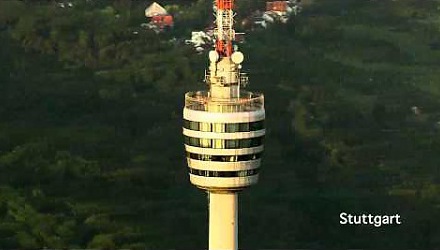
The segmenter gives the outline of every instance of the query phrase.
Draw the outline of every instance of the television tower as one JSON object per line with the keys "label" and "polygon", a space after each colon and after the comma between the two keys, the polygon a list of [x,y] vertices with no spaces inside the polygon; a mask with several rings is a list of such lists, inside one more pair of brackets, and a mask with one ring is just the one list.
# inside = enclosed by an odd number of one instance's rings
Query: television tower
{"label": "television tower", "polygon": [[235,39],[234,20],[234,0],[215,0],[214,9],[216,18],[215,39],[215,49],[209,52],[209,68],[205,75],[205,81],[209,87],[209,91],[186,92],[185,98],[183,134],[185,139],[185,147],[191,183],[208,192],[209,206],[209,250],[238,250],[238,191],[257,183],[265,133],[264,124],[265,115],[264,95],[241,90],[248,82],[248,76],[240,71],[244,57],[234,44]]}

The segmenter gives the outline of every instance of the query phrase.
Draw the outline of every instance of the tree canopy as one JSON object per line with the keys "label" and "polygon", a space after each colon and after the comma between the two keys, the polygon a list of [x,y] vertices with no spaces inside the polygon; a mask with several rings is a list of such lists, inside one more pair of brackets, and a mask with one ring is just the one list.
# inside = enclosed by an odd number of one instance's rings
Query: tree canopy
{"label": "tree canopy", "polygon": [[[184,92],[206,88],[201,82],[207,59],[207,54],[199,55],[182,43],[192,29],[200,29],[211,23],[211,1],[164,2],[165,7],[175,14],[175,29],[160,34],[141,28],[140,23],[146,22],[143,11],[147,4],[133,1],[72,1],[73,8],[61,8],[52,1],[8,1],[0,1],[0,152],[0,248],[60,248],[201,249],[207,245],[207,224],[206,195],[189,184],[181,133],[181,121]],[[404,248],[427,249],[440,245],[439,211],[440,197],[439,171],[440,131],[440,56],[439,1],[430,0],[370,1],[346,0],[316,0],[304,7],[303,12],[284,25],[272,25],[268,29],[247,31],[246,42],[239,46],[246,56],[243,69],[250,72],[250,90],[264,92],[267,112],[265,150],[260,183],[240,195],[240,248]],[[339,226],[340,212],[402,215],[403,225],[379,228]],[[264,1],[238,1],[238,20],[254,10],[264,7]]]}

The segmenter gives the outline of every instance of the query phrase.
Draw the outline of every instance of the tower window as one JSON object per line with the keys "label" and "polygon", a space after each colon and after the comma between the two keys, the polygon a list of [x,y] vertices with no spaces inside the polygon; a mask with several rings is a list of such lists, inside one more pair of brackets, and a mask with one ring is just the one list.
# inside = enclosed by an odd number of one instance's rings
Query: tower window
{"label": "tower window", "polygon": [[264,136],[252,138],[242,139],[217,139],[201,138],[197,138],[185,136],[184,140],[185,144],[191,146],[204,148],[227,149],[235,149],[255,147],[262,145],[263,143]]}
{"label": "tower window", "polygon": [[191,153],[187,152],[187,158],[204,161],[228,162],[235,162],[246,161],[255,160],[261,158],[262,153],[251,154],[245,155],[230,155],[226,156],[220,155],[210,155]]}
{"label": "tower window", "polygon": [[194,175],[202,176],[207,177],[245,177],[254,175],[258,174],[258,168],[256,169],[237,171],[212,171],[189,168],[189,172]]}
{"label": "tower window", "polygon": [[259,130],[264,129],[264,120],[254,122],[246,123],[216,123],[196,122],[187,120],[183,120],[183,127],[187,129],[198,131],[209,132],[214,132],[223,133],[246,132],[255,131]]}

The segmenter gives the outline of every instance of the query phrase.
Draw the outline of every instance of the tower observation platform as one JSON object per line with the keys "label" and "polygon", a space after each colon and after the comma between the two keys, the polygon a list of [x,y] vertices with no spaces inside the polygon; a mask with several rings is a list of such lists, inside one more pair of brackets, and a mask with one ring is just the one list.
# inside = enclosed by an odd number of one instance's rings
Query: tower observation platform
{"label": "tower observation platform", "polygon": [[241,64],[244,60],[244,56],[233,44],[235,40],[233,0],[216,0],[214,8],[216,14],[215,43],[215,48],[209,52],[209,68],[205,76],[205,81],[210,88],[205,91],[188,92],[185,96],[185,106],[183,112],[183,133],[190,180],[192,184],[208,192],[209,202],[209,250],[238,250],[238,199],[237,192],[257,183],[263,150],[263,141],[265,134],[264,122],[265,118],[264,99],[263,94],[242,90],[249,82],[247,74],[241,73]]}
{"label": "tower observation platform", "polygon": [[220,100],[216,100],[210,97],[210,92],[188,92],[185,97],[184,122],[183,131],[191,182],[202,189],[220,191],[227,191],[240,190],[257,182],[261,156],[263,150],[264,126],[264,95],[247,92],[240,92],[242,97]]}

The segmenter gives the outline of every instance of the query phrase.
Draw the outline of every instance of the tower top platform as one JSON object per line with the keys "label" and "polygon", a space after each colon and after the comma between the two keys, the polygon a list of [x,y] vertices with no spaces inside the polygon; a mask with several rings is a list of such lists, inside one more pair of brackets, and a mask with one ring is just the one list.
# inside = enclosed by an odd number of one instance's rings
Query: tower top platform
{"label": "tower top platform", "polygon": [[264,95],[259,93],[255,93],[247,91],[240,91],[239,97],[225,99],[221,98],[215,98],[210,96],[210,92],[206,91],[197,91],[195,92],[190,92],[186,93],[185,98],[185,108],[193,110],[220,113],[245,112],[250,112],[259,110],[264,109]]}

